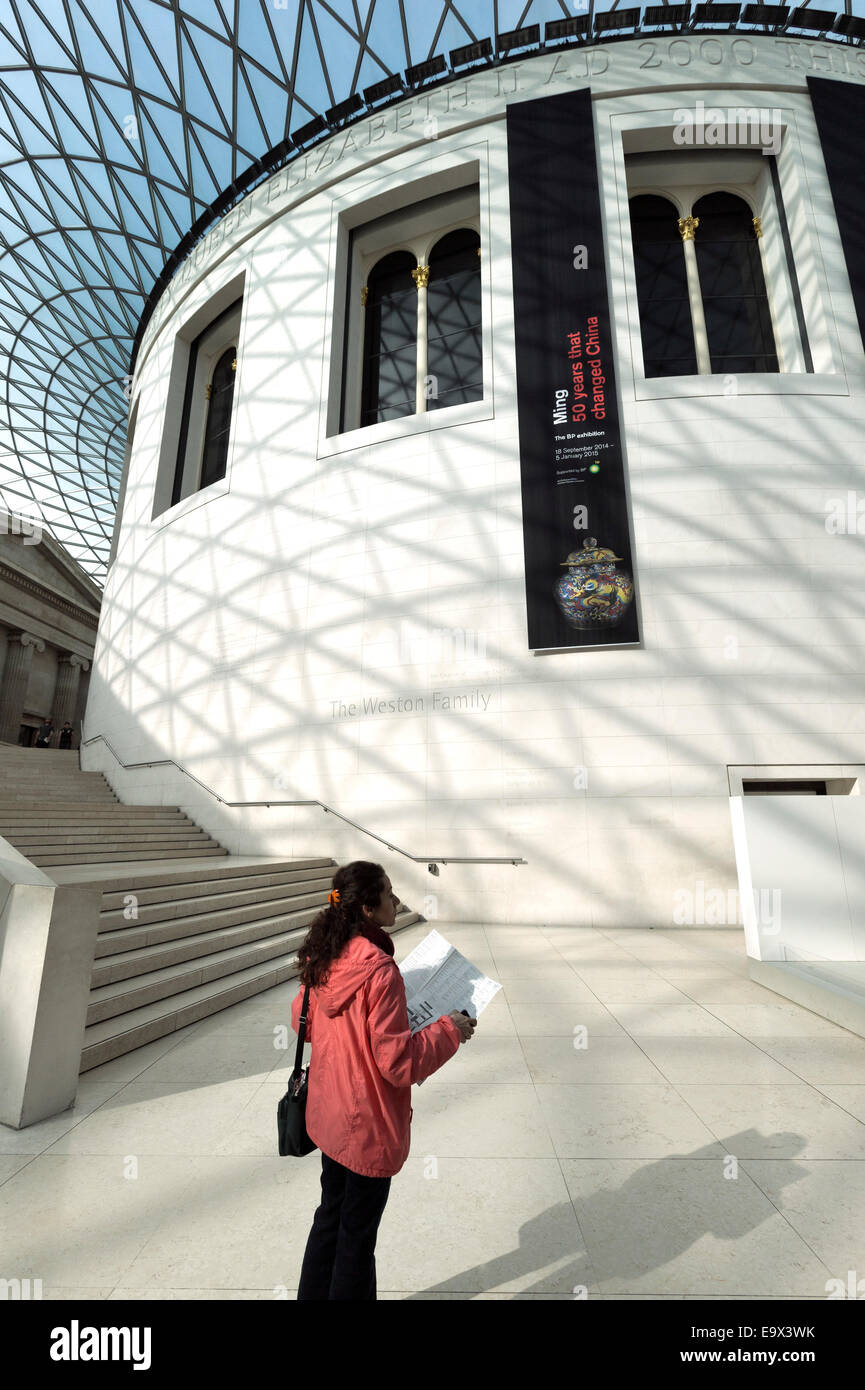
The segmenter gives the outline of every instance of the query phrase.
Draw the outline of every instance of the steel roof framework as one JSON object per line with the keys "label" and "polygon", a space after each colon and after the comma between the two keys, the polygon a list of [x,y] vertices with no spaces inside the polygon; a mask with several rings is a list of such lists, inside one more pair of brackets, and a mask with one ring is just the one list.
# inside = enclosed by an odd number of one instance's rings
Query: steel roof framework
{"label": "steel roof framework", "polygon": [[[281,0],[0,0],[0,345],[4,364],[0,411],[0,504],[38,519],[98,583],[105,577],[123,456],[130,352],[144,307],[173,253],[190,240],[190,228],[205,228],[215,201],[237,180],[238,192],[270,171],[263,157],[277,146],[289,158],[292,132],[383,79],[489,36],[498,55],[500,35],[531,25],[596,13],[595,0]],[[862,16],[865,0],[845,0],[844,14]]]}

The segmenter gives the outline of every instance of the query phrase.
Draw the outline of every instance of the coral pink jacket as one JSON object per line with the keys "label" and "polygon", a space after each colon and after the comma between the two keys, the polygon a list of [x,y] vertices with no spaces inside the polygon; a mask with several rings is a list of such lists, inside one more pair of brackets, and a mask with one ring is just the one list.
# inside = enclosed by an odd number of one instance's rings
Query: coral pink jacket
{"label": "coral pink jacket", "polygon": [[[408,1018],[404,981],[394,958],[360,934],[349,939],[339,957],[331,963],[329,980],[322,986],[311,988],[305,1038],[311,1048],[305,1127],[312,1141],[328,1156],[358,1174],[373,1177],[395,1176],[403,1166],[410,1151],[410,1087],[435,1072],[460,1049],[460,1031],[446,1014],[412,1035]],[[302,987],[292,1003],[292,1027],[298,1032],[304,992]]]}

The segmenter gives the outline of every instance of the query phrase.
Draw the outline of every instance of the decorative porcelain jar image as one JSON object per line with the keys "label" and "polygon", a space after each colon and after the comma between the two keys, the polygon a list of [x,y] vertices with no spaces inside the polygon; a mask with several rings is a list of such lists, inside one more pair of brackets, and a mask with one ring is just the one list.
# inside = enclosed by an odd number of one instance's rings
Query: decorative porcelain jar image
{"label": "decorative porcelain jar image", "polygon": [[554,588],[556,599],[566,621],[574,627],[585,630],[616,625],[630,608],[634,593],[633,579],[626,571],[617,567],[623,562],[612,550],[599,546],[595,537],[586,537],[583,542],[583,550],[571,552],[562,564],[569,566],[567,573],[558,580]]}

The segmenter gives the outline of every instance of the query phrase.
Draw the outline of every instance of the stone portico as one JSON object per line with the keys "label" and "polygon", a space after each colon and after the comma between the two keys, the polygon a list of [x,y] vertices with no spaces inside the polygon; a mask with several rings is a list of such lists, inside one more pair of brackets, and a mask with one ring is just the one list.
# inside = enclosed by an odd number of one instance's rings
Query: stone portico
{"label": "stone portico", "polygon": [[78,746],[101,601],[101,590],[51,536],[32,518],[10,514],[0,509],[0,742],[30,745],[42,720],[50,717],[55,725],[52,746],[58,746],[59,731],[67,720],[73,725],[73,748]]}

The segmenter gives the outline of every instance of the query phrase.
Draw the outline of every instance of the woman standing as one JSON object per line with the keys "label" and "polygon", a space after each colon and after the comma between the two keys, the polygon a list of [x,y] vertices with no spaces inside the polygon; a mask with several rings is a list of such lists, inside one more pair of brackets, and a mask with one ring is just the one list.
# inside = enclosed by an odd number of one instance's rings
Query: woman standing
{"label": "woman standing", "polygon": [[306,984],[311,985],[305,1038],[312,1045],[306,1112],[306,1132],[322,1152],[321,1203],[315,1213],[301,1271],[297,1300],[376,1300],[375,1244],[392,1177],[403,1167],[410,1149],[410,1086],[438,1070],[472,1035],[477,1021],[454,1011],[411,1035],[403,979],[394,959],[394,944],[386,928],[394,926],[398,901],[383,867],[366,861],[356,861],[336,870],[328,907],[316,916],[298,953],[301,988],[292,1005],[292,1025],[297,1032]]}

